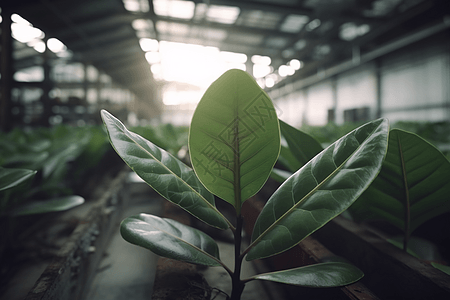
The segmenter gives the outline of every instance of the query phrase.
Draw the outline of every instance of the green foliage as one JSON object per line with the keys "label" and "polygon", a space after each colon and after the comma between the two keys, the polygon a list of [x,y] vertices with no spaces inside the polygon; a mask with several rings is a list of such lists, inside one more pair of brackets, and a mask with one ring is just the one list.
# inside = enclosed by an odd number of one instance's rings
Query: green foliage
{"label": "green foliage", "polygon": [[116,151],[129,166],[146,182],[162,196],[166,199],[178,205],[196,217],[210,225],[224,229],[228,228],[227,222],[215,206],[215,201],[214,197],[200,182],[192,169],[169,153],[143,138],[137,134],[129,131],[121,122],[109,113],[103,110],[101,113],[103,121],[106,126],[111,143]]}
{"label": "green foliage", "polygon": [[[382,119],[370,122],[354,130],[321,152],[317,143],[313,148],[310,137],[303,135],[306,144],[297,142],[297,133],[282,122],[282,130],[288,143],[302,148],[284,152],[291,158],[309,153],[298,162],[304,165],[279,188],[268,201],[257,221],[250,246],[241,253],[242,218],[240,211],[242,203],[261,189],[271,172],[280,151],[280,139],[279,124],[273,105],[267,95],[248,74],[239,70],[229,70],[213,83],[202,98],[194,114],[189,133],[189,151],[195,172],[167,152],[133,132],[128,131],[122,123],[106,111],[101,112],[111,143],[116,151],[135,172],[166,199],[175,203],[206,223],[223,229],[228,228],[233,232],[235,239],[235,270],[231,270],[221,262],[214,241],[194,229],[172,221],[142,214],[125,219],[121,226],[121,233],[125,240],[153,251],[159,255],[199,264],[211,266],[222,265],[232,278],[232,300],[239,299],[246,283],[252,280],[268,280],[311,287],[334,287],[352,283],[364,276],[359,269],[346,263],[323,263],[281,272],[268,273],[241,280],[240,275],[241,263],[245,256],[247,260],[271,256],[291,248],[351,205],[370,184],[379,172],[386,152],[388,133],[388,122]],[[233,205],[237,214],[235,226],[215,208],[213,194]]]}
{"label": "green foliage", "polygon": [[[27,130],[15,129],[8,133],[0,133],[0,174],[17,174],[23,182],[5,190],[0,191],[0,202],[1,212],[16,215],[21,215],[63,210],[79,205],[84,201],[81,197],[72,195],[73,183],[85,176],[92,168],[96,166],[105,153],[109,150],[108,143],[102,128],[92,126],[80,128],[60,125],[52,128],[39,128]],[[2,185],[13,178],[9,175],[1,176]],[[31,173],[36,176],[30,177]]]}
{"label": "green foliage", "polygon": [[300,127],[301,131],[313,137],[321,144],[325,146],[329,145],[344,135],[362,125],[362,123],[347,122],[341,125],[337,125],[337,124],[333,122],[329,122],[324,126],[318,126],[304,125]]}
{"label": "green foliage", "polygon": [[450,211],[450,183],[448,179],[450,174],[450,163],[438,149],[417,135],[398,129],[394,129],[390,131],[388,151],[380,173],[375,180],[358,201],[354,203],[350,210],[354,219],[358,221],[375,219],[387,221],[400,229],[404,232],[404,249],[407,249],[408,240],[413,231],[425,222],[443,213]]}
{"label": "green foliage", "polygon": [[292,269],[253,276],[254,279],[271,281],[290,284],[298,286],[315,288],[336,287],[350,284],[359,280],[364,274],[356,267],[350,264],[341,262],[329,262],[325,263],[317,264]]}
{"label": "green foliage", "polygon": [[348,208],[369,185],[379,172],[386,151],[388,126],[387,120],[380,119],[366,124],[351,132],[337,141],[321,152],[285,181],[270,198],[257,219],[252,237],[251,249],[247,256],[247,260],[268,257],[284,251],[292,247]]}
{"label": "green foliage", "polygon": [[156,126],[139,126],[130,128],[131,131],[141,136],[145,139],[152,141],[157,147],[164,149],[168,152],[177,157],[179,152],[182,148],[188,144],[188,128],[186,127],[178,126],[176,127],[169,123],[167,124],[163,124]]}
{"label": "green foliage", "polygon": [[280,120],[280,126],[282,137],[285,139],[287,146],[282,145],[280,154],[279,161],[288,171],[274,168],[271,175],[276,181],[281,182],[285,181],[290,176],[323,150],[323,148],[319,142],[311,136],[299,130]]}
{"label": "green foliage", "polygon": [[160,218],[156,216],[145,214],[130,217],[123,221],[121,227],[121,233],[124,239],[131,243],[144,247],[159,255],[174,259],[191,263],[212,266],[220,266],[219,250],[217,245],[213,239],[204,233],[200,231],[170,219]]}
{"label": "green foliage", "polygon": [[202,98],[196,109],[191,123],[189,139],[189,149],[191,157],[191,162],[196,173],[203,185],[214,194],[233,205],[239,215],[242,203],[258,192],[267,180],[279,154],[280,144],[280,136],[278,120],[274,106],[267,95],[248,74],[239,70],[230,70],[224,74],[209,87]]}

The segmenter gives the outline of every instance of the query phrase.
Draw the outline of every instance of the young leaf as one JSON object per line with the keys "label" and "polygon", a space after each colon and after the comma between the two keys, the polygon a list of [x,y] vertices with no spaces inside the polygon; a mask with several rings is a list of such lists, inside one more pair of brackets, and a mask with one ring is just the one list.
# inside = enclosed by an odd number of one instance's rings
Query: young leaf
{"label": "young leaf", "polygon": [[15,187],[16,186],[30,178],[35,175],[37,171],[25,169],[7,168],[0,167],[0,191]]}
{"label": "young leaf", "polygon": [[282,136],[286,139],[289,149],[301,166],[305,165],[305,164],[323,150],[323,148],[320,143],[311,136],[299,130],[280,120],[280,128]]}
{"label": "young leaf", "polygon": [[275,109],[269,97],[258,85],[250,75],[240,70],[234,69],[226,72],[213,83],[204,94],[195,111],[192,119],[189,136],[189,148],[193,167],[200,180],[208,190],[233,205],[239,214],[242,203],[259,191],[268,178],[280,152],[280,136],[278,120]]}
{"label": "young leaf", "polygon": [[220,266],[219,253],[218,246],[212,238],[200,231],[170,219],[160,218],[156,216],[145,214],[138,215],[126,218],[121,224],[120,231],[123,238],[130,243],[146,248],[161,256],[190,263],[211,266]]}
{"label": "young leaf", "polygon": [[35,214],[39,214],[51,212],[64,211],[80,205],[84,203],[84,198],[76,195],[71,195],[73,196],[68,196],[46,200],[38,201],[33,201],[29,203],[22,205],[13,210],[13,215],[18,216],[31,215]]}
{"label": "young leaf", "polygon": [[304,287],[319,288],[337,287],[351,284],[361,279],[364,275],[362,271],[355,266],[351,264],[340,262],[328,262],[326,263],[322,263],[300,267],[298,268],[263,274],[260,274],[252,277],[252,279],[272,281]]}
{"label": "young leaf", "polygon": [[410,236],[415,229],[428,220],[450,210],[450,202],[448,198],[450,191],[450,183],[448,179],[450,174],[450,163],[440,151],[420,137],[412,133],[397,129],[393,129],[390,133],[387,154],[380,173],[371,185],[351,207],[352,215],[355,220],[381,219],[389,222],[404,231],[406,237]]}
{"label": "young leaf", "polygon": [[229,226],[227,221],[217,209],[215,206],[214,196],[209,192],[202,185],[196,176],[193,170],[164,150],[156,146],[135,133],[128,131],[124,125],[116,118],[106,111],[102,110],[101,115],[106,126],[111,144],[122,159],[148,184],[161,195],[166,199],[178,205],[199,219],[212,226],[226,230]]}
{"label": "young leaf", "polygon": [[281,185],[270,198],[256,221],[252,237],[252,243],[248,249],[247,260],[267,257],[284,251],[292,247],[348,208],[370,184],[379,172],[386,152],[388,133],[388,120],[380,119],[368,123],[356,129],[343,137],[317,155]]}

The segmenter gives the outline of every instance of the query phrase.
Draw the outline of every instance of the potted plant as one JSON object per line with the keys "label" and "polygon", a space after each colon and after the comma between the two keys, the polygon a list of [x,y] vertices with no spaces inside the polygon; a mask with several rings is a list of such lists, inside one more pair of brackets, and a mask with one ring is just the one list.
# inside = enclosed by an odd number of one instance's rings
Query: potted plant
{"label": "potted plant", "polygon": [[[388,121],[383,119],[372,121],[351,132],[321,152],[286,180],[272,195],[258,217],[249,247],[241,252],[242,231],[243,221],[241,213],[242,204],[261,189],[269,176],[278,157],[280,149],[280,137],[279,122],[272,103],[268,96],[247,73],[239,70],[229,70],[213,83],[204,94],[193,116],[189,134],[189,151],[192,169],[159,147],[130,131],[117,119],[105,110],[101,112],[112,146],[127,164],[145,181],[163,197],[181,207],[203,222],[214,227],[233,231],[235,243],[235,262],[234,271],[222,263],[215,241],[202,232],[169,219],[143,214],[126,218],[121,225],[121,233],[125,240],[148,249],[162,256],[195,264],[223,267],[232,278],[232,291],[230,299],[239,299],[247,282],[254,280],[265,280],[312,287],[332,287],[349,284],[360,279],[364,275],[351,264],[340,262],[331,262],[257,275],[240,279],[241,261],[269,257],[290,249],[349,207],[370,184],[380,170],[387,149]],[[214,195],[231,204],[235,211],[235,220],[229,220],[216,208]]]}

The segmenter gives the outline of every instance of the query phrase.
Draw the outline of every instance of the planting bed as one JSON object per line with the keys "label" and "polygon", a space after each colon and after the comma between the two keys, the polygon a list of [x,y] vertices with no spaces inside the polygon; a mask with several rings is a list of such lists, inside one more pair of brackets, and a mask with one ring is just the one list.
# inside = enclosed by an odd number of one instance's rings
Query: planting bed
{"label": "planting bed", "polygon": [[103,172],[96,169],[91,175],[86,178],[86,184],[77,191],[87,200],[84,204],[68,211],[41,215],[20,217],[16,220],[20,234],[12,247],[6,254],[11,256],[9,269],[6,276],[2,279],[2,287],[0,299],[80,299],[85,288],[91,279],[90,272],[95,269],[111,229],[110,224],[116,219],[122,203],[122,192],[128,171],[123,169],[123,163],[108,158],[108,167],[102,164],[98,166]]}
{"label": "planting bed", "polygon": [[371,227],[363,224],[357,224],[342,217],[337,217],[318,231],[313,235],[327,247],[336,253],[346,258],[364,271],[365,275],[362,281],[383,299],[450,299],[450,276],[440,271],[429,264],[410,255],[386,241],[387,236]]}

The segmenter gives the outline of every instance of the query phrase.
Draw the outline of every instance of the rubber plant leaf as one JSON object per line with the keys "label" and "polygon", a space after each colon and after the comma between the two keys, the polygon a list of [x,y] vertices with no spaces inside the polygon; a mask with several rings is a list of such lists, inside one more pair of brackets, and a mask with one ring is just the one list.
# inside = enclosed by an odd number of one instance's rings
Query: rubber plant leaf
{"label": "rubber plant leaf", "polygon": [[280,135],[278,119],[272,101],[249,74],[241,70],[233,69],[226,72],[211,84],[200,101],[193,115],[189,135],[189,150],[193,167],[201,182],[214,194],[235,206],[238,215],[243,202],[258,192],[267,180],[279,154],[280,148]]}
{"label": "rubber plant leaf", "polygon": [[384,220],[394,225],[403,231],[407,240],[413,231],[422,224],[434,217],[450,210],[450,203],[449,199],[450,191],[450,163],[444,155],[435,147],[417,135],[400,129],[392,129],[389,136],[388,151],[380,173],[371,185],[354,204],[350,209],[353,217],[356,221],[373,219]]}
{"label": "rubber plant leaf", "polygon": [[[295,158],[299,163],[300,167],[304,165],[323,150],[323,148],[320,143],[311,136],[299,130],[280,120],[280,130],[282,135],[286,140],[289,149]],[[297,169],[292,171],[297,171]]]}
{"label": "rubber plant leaf", "polygon": [[251,279],[272,281],[277,282],[304,287],[319,288],[337,287],[351,284],[359,280],[364,276],[363,272],[354,265],[342,262],[328,262],[326,263],[322,263],[291,269],[269,273],[260,274],[252,277]]}
{"label": "rubber plant leaf", "polygon": [[187,166],[172,155],[139,135],[129,131],[121,122],[107,111],[103,110],[101,112],[103,121],[106,126],[111,144],[115,150],[134,172],[162,196],[166,199],[178,205],[199,219],[212,226],[226,230],[229,226],[227,221],[217,209],[215,205],[214,197],[200,182],[192,169]]}
{"label": "rubber plant leaf", "polygon": [[322,151],[281,185],[270,198],[257,219],[252,236],[252,243],[246,251],[248,253],[246,260],[268,257],[286,250],[296,245],[302,240],[348,208],[372,182],[379,172],[387,149],[388,129],[388,120],[380,119],[368,123],[352,131]]}
{"label": "rubber plant leaf", "polygon": [[33,170],[13,168],[6,168],[0,167],[0,191],[6,190],[14,187],[19,185],[21,183],[32,177],[36,174],[37,171]]}
{"label": "rubber plant leaf", "polygon": [[131,243],[148,249],[158,255],[169,258],[190,263],[211,266],[220,266],[219,251],[216,242],[210,237],[203,232],[180,223],[171,219],[167,219],[147,214],[140,214],[138,215],[129,217],[122,221],[120,228],[121,235],[127,241]]}
{"label": "rubber plant leaf", "polygon": [[299,130],[280,120],[280,129],[282,137],[286,140],[287,148],[282,143],[280,154],[278,161],[290,171],[287,171],[275,168],[272,171],[271,177],[279,182],[283,182],[295,172],[315,156],[323,150],[323,148],[320,143],[311,136]]}
{"label": "rubber plant leaf", "polygon": [[16,216],[32,215],[36,214],[40,214],[52,212],[64,211],[73,208],[82,204],[85,202],[84,198],[80,196],[74,195],[69,196],[61,197],[45,200],[33,201],[22,205],[18,207],[14,210],[12,214]]}

